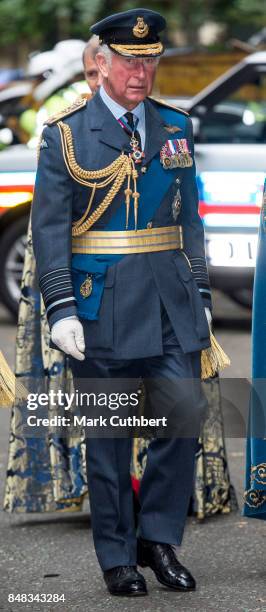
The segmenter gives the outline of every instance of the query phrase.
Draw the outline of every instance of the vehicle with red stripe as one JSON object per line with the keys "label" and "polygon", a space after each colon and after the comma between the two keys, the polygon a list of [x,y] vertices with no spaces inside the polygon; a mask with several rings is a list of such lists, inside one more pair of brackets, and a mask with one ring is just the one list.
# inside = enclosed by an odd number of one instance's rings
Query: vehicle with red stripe
{"label": "vehicle with red stripe", "polygon": [[15,145],[0,153],[0,278],[0,299],[12,313],[16,315],[20,293],[20,288],[24,259],[27,229],[34,187],[37,162],[36,151],[28,149],[25,145]]}
{"label": "vehicle with red stripe", "polygon": [[190,100],[174,101],[188,110],[193,120],[200,206],[200,211],[205,227],[206,247],[211,286],[222,290],[242,305],[250,307],[252,302],[252,291],[259,221],[266,167],[266,50],[249,55]]}

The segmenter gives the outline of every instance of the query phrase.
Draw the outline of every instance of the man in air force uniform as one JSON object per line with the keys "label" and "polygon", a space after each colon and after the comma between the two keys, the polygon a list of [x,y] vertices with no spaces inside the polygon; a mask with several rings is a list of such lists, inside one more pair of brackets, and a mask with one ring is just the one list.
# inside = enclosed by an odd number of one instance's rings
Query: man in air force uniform
{"label": "man in air force uniform", "polygon": [[[208,320],[211,301],[204,247],[204,232],[198,209],[191,121],[187,114],[150,97],[159,57],[164,51],[158,34],[166,27],[162,15],[146,9],[136,9],[108,17],[90,28],[100,39],[100,51],[96,57],[104,83],[93,98],[80,101],[49,121],[43,132],[32,215],[33,239],[40,285],[47,312],[53,344],[69,355],[77,389],[80,379],[86,380],[89,391],[109,389],[106,381],[143,379],[153,382],[150,401],[160,379],[179,385],[181,380],[191,380],[181,392],[188,419],[192,419],[191,406],[194,402],[195,414],[200,416],[203,404],[200,391],[200,351],[210,345]],[[93,533],[96,552],[110,593],[118,595],[145,595],[147,591],[144,577],[137,571],[137,564],[151,567],[161,583],[178,591],[195,589],[195,579],[178,561],[172,546],[181,544],[192,486],[196,436],[155,437],[149,445],[147,463],[140,490],[140,511],[137,534],[135,530],[130,477],[131,436],[91,438],[87,444],[87,466]],[[174,405],[178,398],[174,395],[171,400]],[[161,386],[162,398],[166,387]]]}

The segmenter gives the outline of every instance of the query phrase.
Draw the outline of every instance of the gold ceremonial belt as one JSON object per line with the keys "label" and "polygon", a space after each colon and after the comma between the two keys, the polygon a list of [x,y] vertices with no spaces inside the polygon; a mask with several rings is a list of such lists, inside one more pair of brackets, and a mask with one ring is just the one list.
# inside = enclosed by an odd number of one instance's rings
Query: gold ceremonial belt
{"label": "gold ceremonial belt", "polygon": [[87,254],[95,254],[99,253],[114,254],[129,254],[162,251],[183,248],[183,241],[182,226],[168,226],[170,227],[147,228],[147,229],[119,231],[87,231],[80,236],[72,237],[72,253]]}

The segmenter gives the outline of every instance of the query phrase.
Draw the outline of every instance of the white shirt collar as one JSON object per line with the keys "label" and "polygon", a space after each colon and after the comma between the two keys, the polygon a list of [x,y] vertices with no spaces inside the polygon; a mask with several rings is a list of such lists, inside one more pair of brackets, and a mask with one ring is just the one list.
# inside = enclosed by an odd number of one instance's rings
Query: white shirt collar
{"label": "white shirt collar", "polygon": [[[109,96],[103,86],[102,84],[99,91],[101,97],[103,101],[112,113],[117,120],[123,116],[128,110],[119,104]],[[144,104],[142,100],[131,112],[141,121],[144,115]]]}

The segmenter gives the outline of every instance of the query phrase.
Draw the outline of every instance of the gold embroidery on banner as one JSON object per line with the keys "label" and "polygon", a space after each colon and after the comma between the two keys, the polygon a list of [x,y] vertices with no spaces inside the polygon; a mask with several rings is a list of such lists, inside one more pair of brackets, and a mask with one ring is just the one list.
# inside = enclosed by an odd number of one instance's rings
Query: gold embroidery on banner
{"label": "gold embroidery on banner", "polygon": [[251,467],[251,481],[255,481],[260,484],[266,484],[266,463],[262,463]]}
{"label": "gold embroidery on banner", "polygon": [[266,493],[261,490],[256,490],[250,489],[244,493],[244,502],[251,508],[256,508],[261,507],[265,502],[266,504]]}
{"label": "gold embroidery on banner", "polygon": [[136,38],[145,38],[149,33],[149,28],[148,23],[147,25],[142,17],[139,17],[138,16],[136,25],[133,28],[133,33]]}

